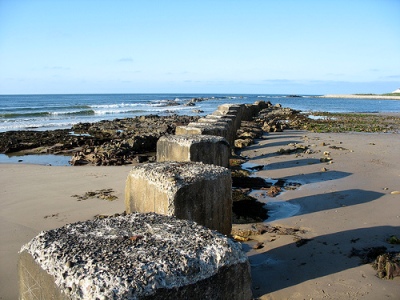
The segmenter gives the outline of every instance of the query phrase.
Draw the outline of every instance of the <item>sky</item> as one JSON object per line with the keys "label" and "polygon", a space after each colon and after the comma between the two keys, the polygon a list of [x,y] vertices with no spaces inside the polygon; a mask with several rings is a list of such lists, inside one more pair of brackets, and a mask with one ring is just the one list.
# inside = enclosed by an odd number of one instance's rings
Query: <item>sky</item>
{"label": "sky", "polygon": [[214,0],[125,0],[0,0],[0,94],[65,94],[88,93],[243,93],[298,94],[385,93],[400,88],[400,0]]}

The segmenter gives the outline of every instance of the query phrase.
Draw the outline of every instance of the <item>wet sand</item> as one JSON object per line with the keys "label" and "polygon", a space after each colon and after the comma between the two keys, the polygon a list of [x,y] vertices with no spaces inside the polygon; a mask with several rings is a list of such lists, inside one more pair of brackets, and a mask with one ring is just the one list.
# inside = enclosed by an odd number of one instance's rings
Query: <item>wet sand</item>
{"label": "wet sand", "polygon": [[[272,226],[279,226],[304,230],[304,232],[291,235],[266,234],[254,236],[254,240],[246,243],[252,269],[254,296],[265,299],[399,299],[400,291],[400,277],[390,280],[383,280],[376,277],[376,271],[368,264],[360,264],[361,260],[359,256],[352,256],[352,249],[359,250],[372,247],[385,246],[390,251],[400,251],[400,246],[387,243],[386,239],[392,235],[400,236],[400,195],[390,193],[400,190],[400,157],[397,152],[400,147],[400,136],[396,134],[368,134],[358,133],[334,134],[328,133],[320,134],[301,131],[284,131],[286,132],[269,134],[263,141],[246,149],[243,153],[255,164],[265,165],[264,169],[254,175],[269,178],[283,178],[303,184],[299,189],[286,191],[274,198],[270,198],[261,191],[253,193],[260,201],[283,205],[288,216],[292,213],[291,209],[298,207],[296,215],[266,223]],[[275,153],[281,148],[288,148],[287,143],[296,143],[307,146],[315,153],[282,155]],[[320,162],[325,150],[329,152],[332,163]],[[264,247],[256,250],[251,248],[255,242],[263,243]],[[304,243],[296,244],[300,237]]]}
{"label": "wet sand", "polygon": [[[296,215],[267,222],[271,225],[304,230],[296,235],[305,242],[300,247],[295,242],[293,235],[280,235],[271,233],[255,236],[253,240],[243,244],[252,266],[253,289],[254,296],[263,299],[399,299],[400,279],[382,280],[375,276],[375,270],[368,264],[360,264],[360,257],[351,256],[352,248],[361,250],[368,247],[385,246],[392,251],[400,251],[400,245],[392,246],[385,241],[391,234],[400,237],[400,195],[390,193],[400,189],[400,136],[396,134],[346,134],[314,133],[288,130],[281,133],[271,133],[259,142],[243,151],[252,163],[266,167],[254,174],[268,178],[282,178],[302,184],[300,188],[283,192],[275,198],[266,197],[261,190],[253,193],[263,202],[298,207]],[[1,246],[0,257],[0,299],[18,299],[17,268],[18,250],[41,231],[62,226],[68,223],[90,219],[96,215],[120,213],[124,210],[124,190],[126,177],[131,167],[66,167],[13,164],[1,164],[0,169],[0,229]],[[119,199],[112,201],[95,198],[80,201],[74,196],[110,188]],[[282,155],[275,153],[281,148],[287,148],[289,143],[307,144],[314,153]],[[319,162],[325,151],[329,151],[333,163]],[[264,247],[256,250],[251,248],[256,241],[263,243]],[[341,150],[329,148],[331,146],[346,148]]]}

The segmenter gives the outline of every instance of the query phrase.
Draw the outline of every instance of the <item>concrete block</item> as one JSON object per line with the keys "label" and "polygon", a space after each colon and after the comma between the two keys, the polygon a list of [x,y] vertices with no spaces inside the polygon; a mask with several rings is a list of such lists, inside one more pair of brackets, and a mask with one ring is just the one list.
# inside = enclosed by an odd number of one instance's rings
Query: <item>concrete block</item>
{"label": "concrete block", "polygon": [[190,123],[186,126],[177,126],[175,132],[176,135],[194,135],[198,134],[203,135],[211,135],[223,137],[227,140],[229,140],[229,131],[227,125],[223,124],[201,123],[197,123],[194,122]]}
{"label": "concrete block", "polygon": [[224,114],[231,114],[229,113],[235,114],[237,115],[242,113],[243,105],[233,104],[223,104],[219,106],[218,105],[218,109],[216,109]]}
{"label": "concrete block", "polygon": [[235,116],[237,115],[229,114],[224,114],[220,113],[222,112],[216,111],[212,113],[214,114],[206,115],[205,117],[206,119],[217,120],[221,120],[228,119],[232,120],[233,130],[232,128],[234,138],[236,137],[236,133],[237,131],[240,127],[241,121]]}
{"label": "concrete block", "polygon": [[207,135],[171,135],[167,136],[164,136],[159,139],[157,143],[157,162],[172,161],[201,162],[205,164],[211,164],[219,166],[228,167],[229,163],[230,146],[228,142],[222,137]]}
{"label": "concrete block", "polygon": [[232,121],[233,124],[236,118],[236,115],[230,114],[224,114],[220,112],[216,111],[212,114],[206,115],[205,118],[208,119],[231,119]]}
{"label": "concrete block", "polygon": [[255,116],[257,116],[257,115],[260,110],[258,105],[251,104],[247,104],[243,106],[242,119],[242,121],[252,121]]}
{"label": "concrete block", "polygon": [[19,259],[20,289],[20,300],[52,299],[56,300],[77,299],[221,299],[248,300],[252,298],[249,260],[238,243],[223,235],[190,221],[178,219],[153,213],[145,214],[134,214],[75,223],[41,233],[21,248]]}
{"label": "concrete block", "polygon": [[231,228],[232,210],[231,179],[230,170],[226,168],[218,166],[192,162],[158,162],[134,166],[127,177],[125,192],[125,207],[127,213],[138,212],[153,212],[185,219],[192,220],[209,228],[217,230],[224,234],[230,234]]}
{"label": "concrete block", "polygon": [[19,254],[18,268],[19,286],[19,300],[43,300],[47,299],[62,300],[72,299],[59,288],[55,282],[57,280],[43,268],[40,265],[28,251],[24,250]]}
{"label": "concrete block", "polygon": [[251,121],[258,115],[261,110],[273,105],[269,102],[261,101],[257,101],[253,104],[246,104],[242,106],[242,121]]}
{"label": "concrete block", "polygon": [[222,108],[215,111],[211,114],[218,117],[233,116],[231,115],[235,116],[235,119],[233,121],[235,133],[240,127],[242,115],[242,114],[240,106],[236,107],[230,108]]}
{"label": "concrete block", "polygon": [[221,119],[223,118],[218,119],[206,118],[199,118],[196,123],[202,123],[215,125],[219,126],[220,125],[225,126],[227,129],[227,140],[231,146],[232,145],[233,145],[235,138],[237,129],[236,131],[234,124],[232,120],[227,118]]}

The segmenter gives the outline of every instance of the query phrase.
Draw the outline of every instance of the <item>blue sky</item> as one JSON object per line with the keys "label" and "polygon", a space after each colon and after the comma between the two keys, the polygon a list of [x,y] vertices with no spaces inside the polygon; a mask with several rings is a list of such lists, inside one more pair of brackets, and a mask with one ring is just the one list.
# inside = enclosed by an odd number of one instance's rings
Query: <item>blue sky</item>
{"label": "blue sky", "polygon": [[282,94],[377,93],[391,92],[400,86],[400,0],[281,0],[214,0],[190,1],[160,0],[156,1],[86,0],[0,0],[0,94],[93,93],[276,93]]}

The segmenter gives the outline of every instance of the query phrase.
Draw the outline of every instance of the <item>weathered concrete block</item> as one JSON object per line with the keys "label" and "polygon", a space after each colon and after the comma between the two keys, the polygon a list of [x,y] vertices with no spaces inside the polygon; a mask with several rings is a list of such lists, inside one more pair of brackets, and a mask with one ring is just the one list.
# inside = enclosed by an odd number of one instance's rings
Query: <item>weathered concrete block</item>
{"label": "weathered concrete block", "polygon": [[246,104],[242,106],[242,121],[252,121],[254,117],[256,117],[261,110],[266,108],[270,105],[273,105],[269,102],[261,101],[257,101],[253,104]]}
{"label": "weathered concrete block", "polygon": [[220,112],[216,111],[212,114],[206,115],[205,118],[208,119],[231,119],[232,121],[233,124],[236,118],[236,115],[230,114],[224,114]]}
{"label": "weathered concrete block", "polygon": [[252,121],[255,116],[257,115],[260,110],[258,105],[251,104],[247,104],[243,106],[242,119],[242,121]]}
{"label": "weathered concrete block", "polygon": [[125,205],[127,213],[136,212],[153,212],[185,219],[192,220],[209,228],[217,230],[224,234],[230,234],[232,226],[232,208],[231,177],[229,169],[223,167],[192,162],[158,162],[134,166],[127,177],[125,192]]}
{"label": "weathered concrete block", "polygon": [[194,135],[198,134],[203,135],[211,135],[224,137],[227,140],[229,140],[229,131],[227,125],[223,124],[201,123],[197,123],[194,122],[190,123],[186,126],[177,126],[175,132],[176,135]]}
{"label": "weathered concrete block", "polygon": [[239,107],[227,108],[222,108],[215,111],[211,114],[220,117],[231,116],[235,116],[235,118],[233,121],[235,133],[240,127],[242,115],[242,114],[240,106]]}
{"label": "weathered concrete block", "polygon": [[77,299],[227,299],[248,300],[252,298],[250,271],[248,260],[240,245],[229,238],[193,222],[152,213],[146,214],[135,213],[130,215],[80,222],[40,233],[21,249],[19,261],[20,291],[20,300],[52,299],[56,300]]}
{"label": "weathered concrete block", "polygon": [[197,121],[197,123],[203,123],[215,125],[219,125],[226,126],[228,133],[228,137],[227,141],[228,141],[230,145],[232,145],[234,141],[236,133],[236,130],[233,122],[232,119],[226,118],[200,118]]}
{"label": "weathered concrete block", "polygon": [[218,118],[207,118],[207,117],[200,118],[196,121],[199,123],[211,123],[213,124],[218,123],[227,125],[230,127],[234,126],[233,125],[233,120],[229,118],[224,118],[220,117],[219,119],[217,116],[213,116]]}
{"label": "weathered concrete block", "polygon": [[206,119],[217,120],[221,120],[228,119],[232,120],[232,122],[233,130],[232,128],[234,138],[235,138],[237,130],[240,128],[240,120],[235,116],[237,115],[229,114],[224,114],[218,111],[216,111],[212,114],[205,116]]}
{"label": "weathered concrete block", "polygon": [[219,106],[218,107],[218,111],[219,111],[225,114],[231,114],[229,113],[236,114],[236,115],[242,113],[243,105],[233,104],[223,104]]}
{"label": "weathered concrete block", "polygon": [[184,161],[201,162],[205,164],[211,164],[219,166],[228,167],[229,163],[230,146],[228,142],[222,137],[207,135],[172,135],[168,136],[164,136],[159,139],[157,143],[157,162],[172,161]]}

